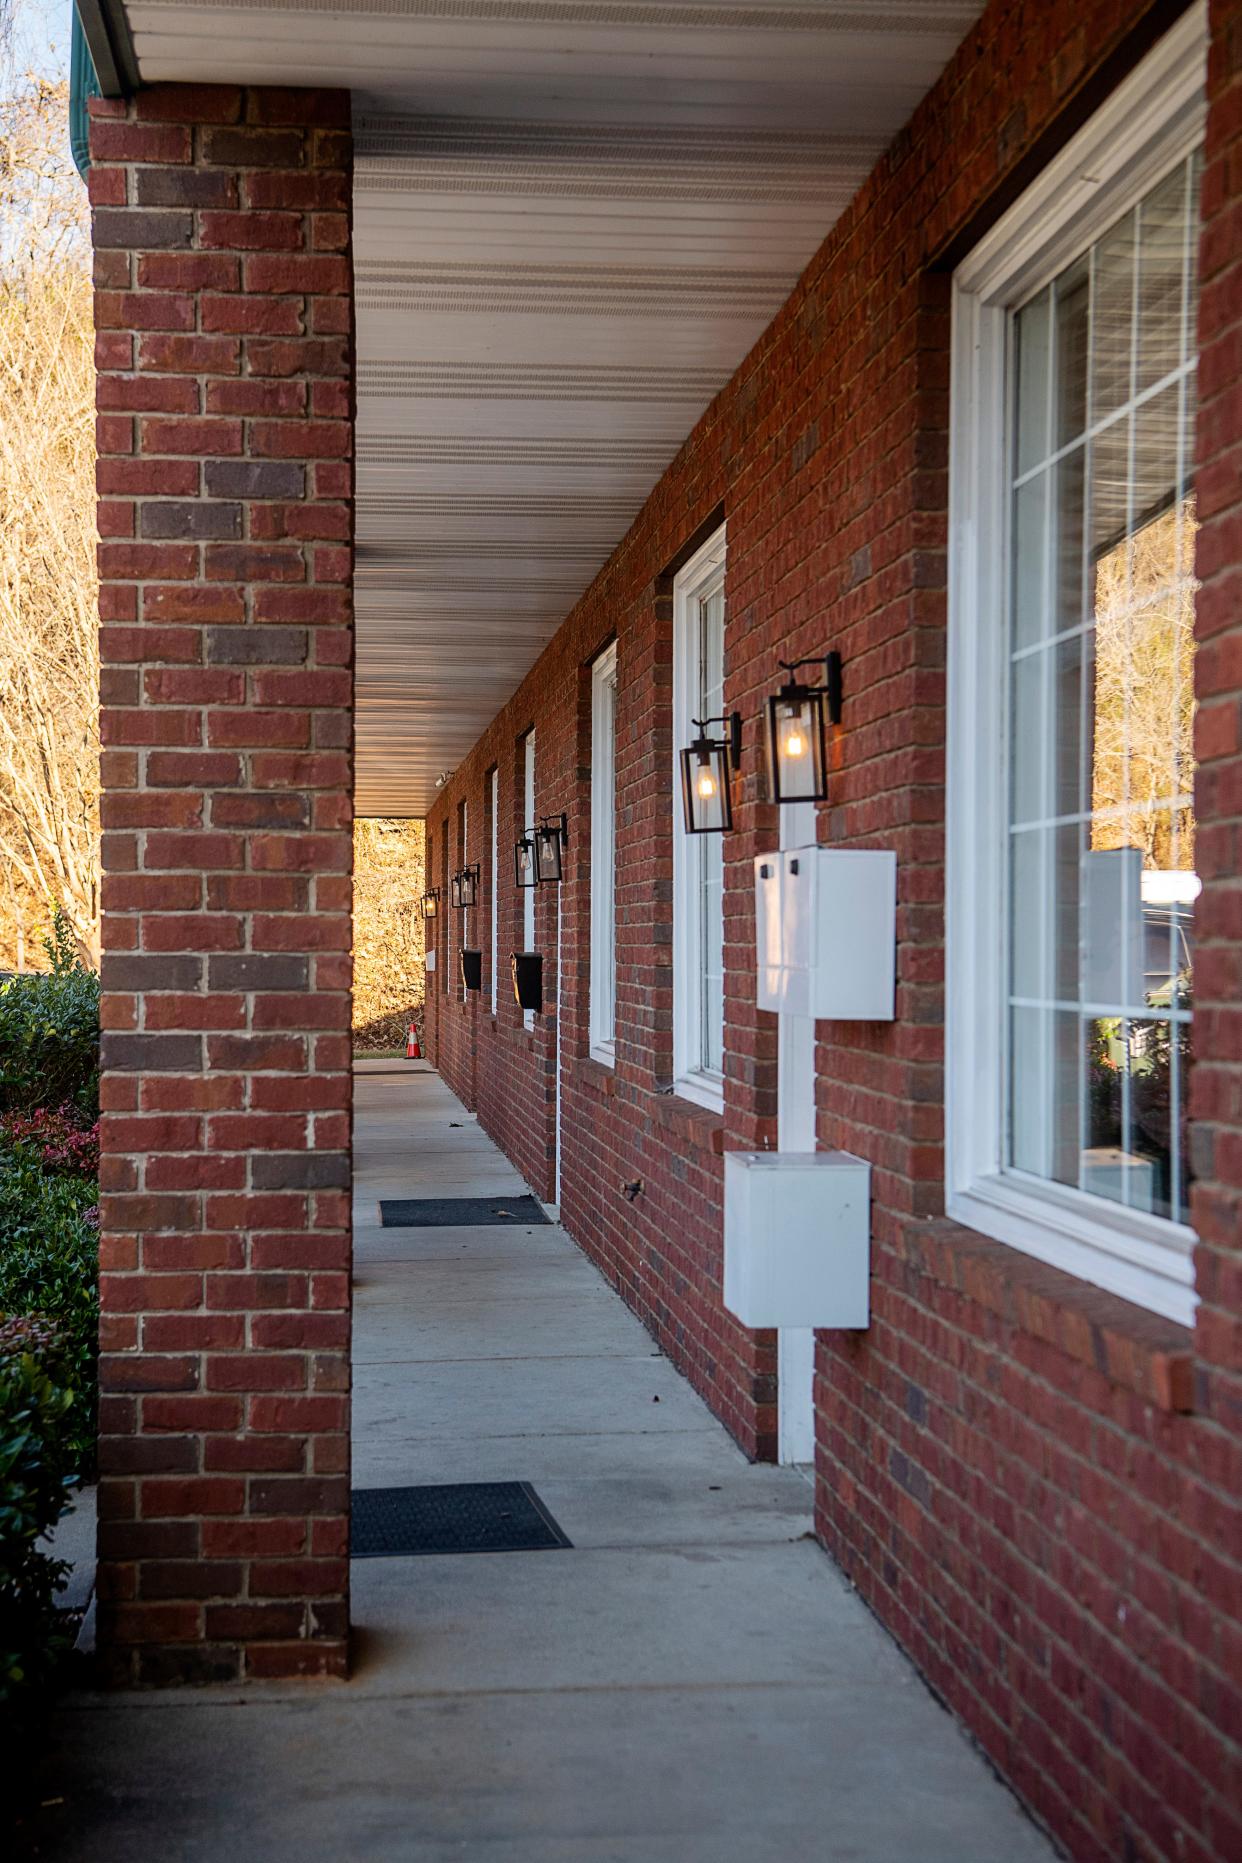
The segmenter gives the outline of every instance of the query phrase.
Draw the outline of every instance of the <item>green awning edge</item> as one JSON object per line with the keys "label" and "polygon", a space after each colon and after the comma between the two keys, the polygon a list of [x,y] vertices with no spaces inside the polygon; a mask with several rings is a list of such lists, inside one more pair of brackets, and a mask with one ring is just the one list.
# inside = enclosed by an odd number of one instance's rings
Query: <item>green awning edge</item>
{"label": "green awning edge", "polygon": [[85,180],[90,166],[88,101],[92,97],[98,97],[101,92],[93,61],[86,41],[76,0],[70,0],[72,10],[71,29],[69,128],[72,157],[80,176]]}

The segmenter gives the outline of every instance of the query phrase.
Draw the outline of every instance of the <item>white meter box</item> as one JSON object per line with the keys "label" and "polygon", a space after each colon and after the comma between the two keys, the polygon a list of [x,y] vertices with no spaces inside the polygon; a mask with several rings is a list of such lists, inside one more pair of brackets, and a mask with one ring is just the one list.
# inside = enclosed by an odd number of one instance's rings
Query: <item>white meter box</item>
{"label": "white meter box", "polygon": [[748,1327],[866,1328],[869,1321],[870,1165],[849,1153],[836,1151],[816,1153],[731,1152],[725,1154],[724,1305]]}
{"label": "white meter box", "polygon": [[895,949],[896,855],[891,851],[811,847],[762,855],[755,859],[758,1007],[818,1019],[864,1021],[893,1020],[895,1012]]}

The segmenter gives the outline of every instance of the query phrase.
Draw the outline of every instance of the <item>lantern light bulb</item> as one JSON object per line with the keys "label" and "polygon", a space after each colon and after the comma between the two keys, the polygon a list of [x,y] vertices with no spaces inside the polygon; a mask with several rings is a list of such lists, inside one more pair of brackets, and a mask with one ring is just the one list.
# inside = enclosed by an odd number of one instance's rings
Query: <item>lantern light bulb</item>
{"label": "lantern light bulb", "polygon": [[700,798],[711,799],[717,792],[716,782],[710,766],[704,766],[699,772],[697,780],[697,791]]}
{"label": "lantern light bulb", "polygon": [[799,727],[795,723],[786,734],[784,745],[784,752],[788,757],[797,758],[805,754],[806,746],[806,741]]}

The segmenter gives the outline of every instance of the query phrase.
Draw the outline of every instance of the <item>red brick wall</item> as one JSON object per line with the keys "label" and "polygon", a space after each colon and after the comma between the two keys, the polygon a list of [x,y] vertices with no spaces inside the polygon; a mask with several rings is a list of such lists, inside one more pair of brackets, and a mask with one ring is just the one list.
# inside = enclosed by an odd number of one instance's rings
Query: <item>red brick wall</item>
{"label": "red brick wall", "polygon": [[[720,1151],[775,1139],[775,1024],[754,1009],[750,857],[776,839],[775,813],[760,796],[751,722],[738,828],[726,843],[727,1095],[723,1123],[671,1097],[670,568],[722,505],[729,525],[727,700],[754,721],[783,655],[843,649],[849,705],[821,839],[895,848],[899,857],[898,1016],[894,1025],[819,1028],[818,1137],[874,1164],[873,1325],[865,1335],[820,1334],[817,1385],[817,1530],[865,1597],[1044,1822],[1078,1858],[1232,1858],[1242,1853],[1239,1798],[1242,1409],[1237,1371],[1242,1320],[1238,869],[1242,430],[1242,170],[1239,0],[1215,0],[1202,266],[1199,811],[1203,901],[1194,1094],[1200,1315],[1194,1335],[946,1222],[943,1186],[943,825],[949,271],[951,266],[1181,10],[1178,4],[993,2],[917,115],[880,162],[778,317],[684,446],[619,549],[437,803],[434,822],[466,795],[480,823],[485,771],[497,762],[506,794],[520,731],[537,726],[540,811],[569,810],[573,842],[563,889],[564,1221],[752,1454],[773,1453],[775,1370],[772,1338],[739,1329],[721,1307]],[[613,634],[618,638],[618,1063],[614,1076],[588,1059],[589,748],[584,669]],[[502,999],[500,1017],[432,1024],[442,1066],[456,1085],[470,1056],[482,1118],[541,1190],[553,1129],[552,1015],[528,1041]],[[546,888],[541,946],[555,950],[555,894]]]}
{"label": "red brick wall", "polygon": [[347,1632],[352,696],[352,336],[349,101],[347,95],[164,86],[93,110],[91,189],[96,249],[103,772],[103,1132],[99,1640],[113,1679],[153,1681],[343,1672]]}

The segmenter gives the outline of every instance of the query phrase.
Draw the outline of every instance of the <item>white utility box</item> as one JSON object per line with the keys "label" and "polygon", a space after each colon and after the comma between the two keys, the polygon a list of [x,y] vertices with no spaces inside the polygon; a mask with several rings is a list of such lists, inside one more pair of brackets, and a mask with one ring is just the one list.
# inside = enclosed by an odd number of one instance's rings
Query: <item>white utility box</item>
{"label": "white utility box", "polygon": [[425,970],[432,973],[436,968],[436,951],[434,947],[425,950]]}
{"label": "white utility box", "polygon": [[755,860],[758,1007],[818,1019],[864,1021],[893,1020],[895,1012],[895,953],[896,855],[891,851],[809,847],[759,856]]}
{"label": "white utility box", "polygon": [[867,1328],[869,1314],[870,1165],[845,1151],[810,1153],[734,1152],[725,1153],[724,1305],[748,1327]]}

